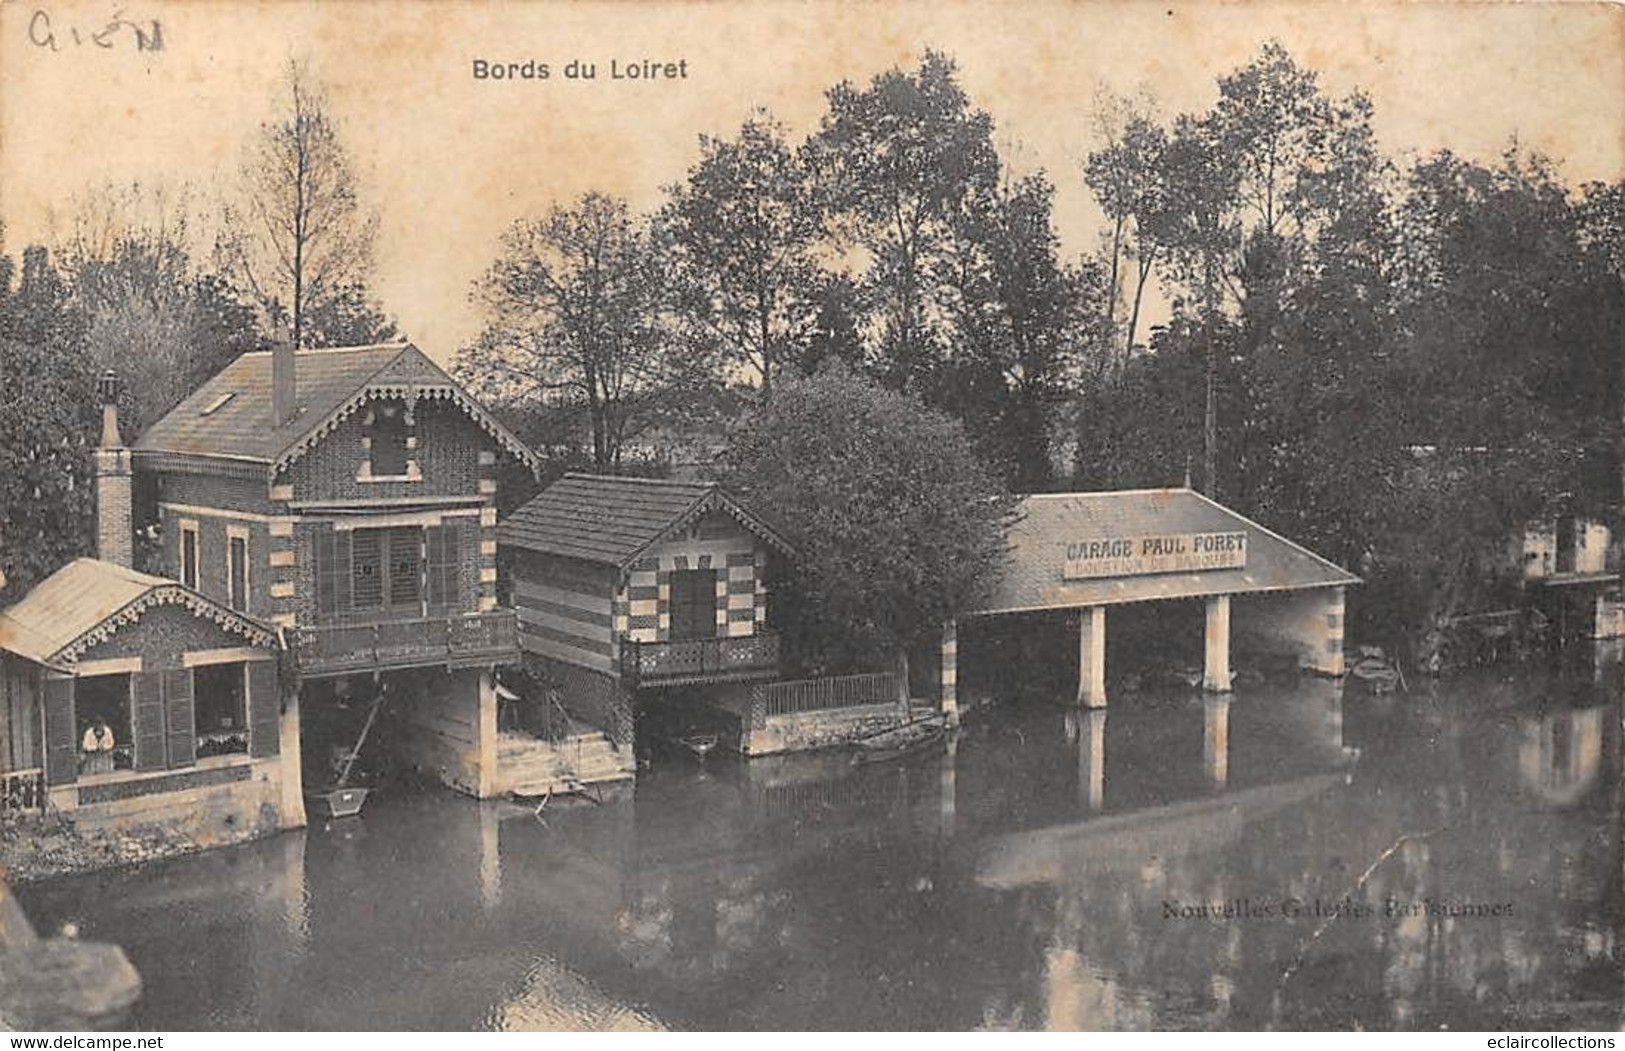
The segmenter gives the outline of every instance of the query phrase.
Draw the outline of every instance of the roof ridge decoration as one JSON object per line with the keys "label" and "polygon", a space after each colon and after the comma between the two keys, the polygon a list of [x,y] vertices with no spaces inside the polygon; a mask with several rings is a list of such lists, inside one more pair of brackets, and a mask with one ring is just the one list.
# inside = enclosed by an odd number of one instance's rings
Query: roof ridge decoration
{"label": "roof ridge decoration", "polygon": [[747,531],[789,555],[795,555],[794,547],[779,534],[749,512],[718,482],[704,483],[674,483],[703,485],[707,488],[687,509],[678,515],[652,539],[641,545],[623,560],[620,569],[628,566],[650,548],[669,539],[673,534],[688,526],[707,511],[718,510],[725,512]]}
{"label": "roof ridge decoration", "polygon": [[94,626],[57,651],[52,658],[73,664],[88,649],[112,637],[120,628],[135,623],[148,609],[165,605],[180,605],[193,614],[207,619],[229,632],[243,636],[256,646],[274,646],[278,637],[272,629],[249,617],[229,609],[178,583],[155,584],[116,612],[103,618]]}
{"label": "roof ridge decoration", "polygon": [[[537,455],[463,390],[457,382],[411,343],[404,343],[398,352],[365,379],[356,392],[286,447],[271,464],[270,472],[273,476],[298,460],[370,400],[387,397],[401,397],[410,402],[426,398],[437,398],[450,401],[464,411],[478,426],[536,474],[541,470]],[[400,374],[387,376],[404,358],[414,366]]]}

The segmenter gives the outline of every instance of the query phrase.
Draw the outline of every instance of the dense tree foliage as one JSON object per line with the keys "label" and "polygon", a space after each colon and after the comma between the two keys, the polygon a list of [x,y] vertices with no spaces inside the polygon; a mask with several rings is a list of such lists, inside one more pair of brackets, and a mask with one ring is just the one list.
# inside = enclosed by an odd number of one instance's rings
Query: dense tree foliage
{"label": "dense tree foliage", "polygon": [[1001,524],[1009,509],[1009,497],[974,453],[961,425],[916,400],[835,365],[815,375],[786,381],[743,422],[725,459],[725,481],[754,507],[772,515],[797,549],[795,572],[776,608],[806,670],[817,672],[883,666],[914,645],[937,638],[944,623],[982,597],[1000,563],[1004,544]]}
{"label": "dense tree foliage", "polygon": [[32,247],[23,252],[20,273],[10,257],[0,257],[0,571],[5,577],[0,606],[14,601],[71,558],[91,553],[93,488],[90,452],[98,432],[93,368],[85,349],[85,320],[71,302],[71,288],[44,248]]}

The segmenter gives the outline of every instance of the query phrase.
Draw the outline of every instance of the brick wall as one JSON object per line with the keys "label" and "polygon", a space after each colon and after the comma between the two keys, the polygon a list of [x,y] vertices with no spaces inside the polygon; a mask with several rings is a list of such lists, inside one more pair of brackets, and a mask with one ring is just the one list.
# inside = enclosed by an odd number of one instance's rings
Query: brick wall
{"label": "brick wall", "polygon": [[265,480],[245,479],[203,474],[186,474],[166,473],[159,477],[158,497],[159,501],[200,507],[221,508],[267,515],[272,509]]}
{"label": "brick wall", "polygon": [[409,461],[414,462],[421,477],[415,481],[359,481],[364,463],[370,466],[369,409],[364,405],[278,476],[277,485],[291,486],[294,501],[405,499],[427,496],[474,496],[480,491],[483,458],[495,463],[496,443],[455,405],[437,400],[421,400],[415,404],[412,425],[407,428]]}
{"label": "brick wall", "polygon": [[269,558],[272,545],[269,524],[261,515],[251,519],[233,515],[229,509],[207,514],[200,508],[196,511],[184,511],[160,504],[159,521],[162,552],[162,574],[176,580],[182,579],[182,522],[196,522],[198,529],[198,566],[197,591],[224,605],[229,605],[228,568],[228,542],[232,528],[246,531],[248,538],[248,615],[269,620],[278,610],[271,587],[276,578]]}

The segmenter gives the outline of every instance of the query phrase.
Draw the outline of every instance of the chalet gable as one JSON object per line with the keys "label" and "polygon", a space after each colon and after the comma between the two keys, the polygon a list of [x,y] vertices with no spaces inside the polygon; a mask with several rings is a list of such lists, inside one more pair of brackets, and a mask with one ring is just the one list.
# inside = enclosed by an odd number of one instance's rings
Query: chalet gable
{"label": "chalet gable", "polygon": [[393,398],[413,403],[432,400],[453,404],[501,447],[534,471],[539,471],[538,457],[441,368],[409,342],[369,346],[298,351],[294,413],[283,424],[276,423],[272,387],[272,352],[246,353],[218,373],[146,431],[131,447],[137,463],[151,469],[196,471],[272,478],[309,452],[352,416],[376,399]]}
{"label": "chalet gable", "polygon": [[12,650],[11,630],[18,632],[18,642],[27,642],[26,654],[40,663],[70,667],[87,651],[113,638],[120,630],[138,622],[150,609],[176,606],[257,648],[277,645],[275,631],[259,621],[231,609],[175,582],[94,559],[80,558],[57,571],[30,591],[22,600],[5,611],[0,629],[0,649]]}

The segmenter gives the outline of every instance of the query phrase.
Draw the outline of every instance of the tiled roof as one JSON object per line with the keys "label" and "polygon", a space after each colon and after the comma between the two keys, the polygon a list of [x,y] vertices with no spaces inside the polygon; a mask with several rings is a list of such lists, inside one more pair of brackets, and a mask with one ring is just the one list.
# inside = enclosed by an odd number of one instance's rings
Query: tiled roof
{"label": "tiled roof", "polygon": [[624,568],[671,531],[690,522],[709,509],[721,509],[739,521],[743,527],[784,552],[790,549],[776,532],[744,508],[717,484],[569,473],[504,519],[498,526],[498,542],[524,549]]}
{"label": "tiled roof", "polygon": [[79,558],[57,571],[30,591],[22,600],[7,609],[4,615],[32,637],[41,652],[53,656],[69,644],[155,587],[176,583],[96,559]]}
{"label": "tiled roof", "polygon": [[296,353],[296,414],[288,424],[276,427],[272,416],[271,351],[245,353],[206,382],[142,434],[131,447],[136,454],[166,454],[229,459],[271,465],[297,452],[347,410],[370,388],[404,384],[447,391],[512,453],[534,466],[534,454],[484,411],[456,382],[413,345],[399,342],[359,347],[303,350]]}
{"label": "tiled roof", "polygon": [[71,662],[87,644],[85,637],[95,631],[104,636],[112,627],[104,627],[111,618],[119,617],[120,622],[139,615],[141,609],[158,602],[178,602],[259,644],[269,645],[274,640],[273,630],[257,620],[228,609],[177,582],[96,559],[79,558],[60,569],[32,589],[22,600],[0,613],[0,647],[40,663]]}
{"label": "tiled roof", "polygon": [[[1352,574],[1192,490],[1169,489],[1034,495],[1021,500],[1016,523],[1008,532],[1010,551],[1003,575],[991,596],[977,613],[1064,608],[1233,593],[1276,591],[1359,583]],[[1246,567],[1066,581],[1063,576],[1067,545],[1080,541],[1179,534],[1246,531]]]}

